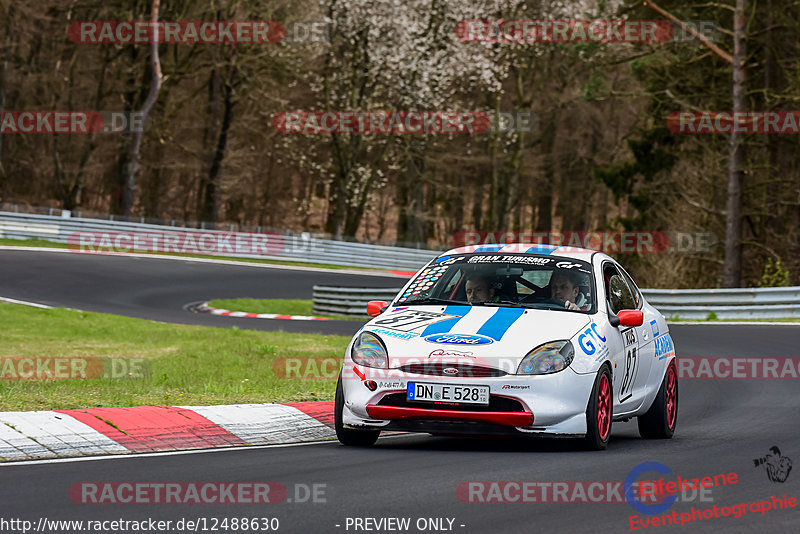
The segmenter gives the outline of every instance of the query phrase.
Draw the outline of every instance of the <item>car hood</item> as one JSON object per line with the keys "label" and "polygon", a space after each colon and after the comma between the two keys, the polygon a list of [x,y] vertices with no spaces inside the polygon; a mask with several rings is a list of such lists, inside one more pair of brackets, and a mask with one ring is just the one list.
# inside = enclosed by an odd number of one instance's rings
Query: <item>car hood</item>
{"label": "car hood", "polygon": [[522,358],[537,346],[550,341],[570,339],[590,323],[590,317],[585,314],[563,311],[536,310],[523,308],[455,305],[451,306],[415,306],[390,308],[364,326],[363,330],[375,333],[383,342],[388,352],[390,368],[397,368],[410,363],[424,362],[435,363],[466,363],[470,365],[491,367],[511,373],[515,373]]}

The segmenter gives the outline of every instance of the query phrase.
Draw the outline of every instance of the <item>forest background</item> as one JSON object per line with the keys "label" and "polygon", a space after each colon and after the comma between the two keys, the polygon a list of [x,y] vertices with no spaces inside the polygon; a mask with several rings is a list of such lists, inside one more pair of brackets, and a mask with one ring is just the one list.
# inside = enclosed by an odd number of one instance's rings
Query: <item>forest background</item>
{"label": "forest background", "polygon": [[[727,110],[764,111],[797,109],[800,96],[800,3],[792,0],[726,0],[721,2],[643,1],[387,0],[38,0],[34,2],[0,0],[0,110],[102,110],[137,112],[152,103],[138,146],[135,134],[0,134],[0,202],[170,220],[224,222],[326,234],[335,238],[446,249],[463,231],[634,231],[713,236],[713,247],[619,257],[643,287],[716,287],[800,285],[800,135],[783,134],[683,134],[667,128],[667,115],[677,111]],[[286,134],[273,127],[275,115],[289,110],[478,110],[494,117],[505,113],[535,116],[532,127],[450,135],[368,134]],[[455,28],[463,20],[665,20],[664,12],[693,27],[713,28],[704,42],[676,23],[676,38],[666,42],[589,42],[485,43],[460,40]],[[156,57],[148,44],[88,44],[69,39],[68,27],[77,21],[150,20],[156,7],[159,21],[280,21],[288,31],[281,43],[160,43]],[[161,74],[155,95],[154,58]]]}

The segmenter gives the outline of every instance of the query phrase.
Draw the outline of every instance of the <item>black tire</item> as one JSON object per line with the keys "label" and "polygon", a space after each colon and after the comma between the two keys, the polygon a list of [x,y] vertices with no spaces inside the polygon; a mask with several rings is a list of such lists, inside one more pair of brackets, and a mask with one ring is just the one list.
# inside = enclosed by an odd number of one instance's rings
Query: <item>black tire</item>
{"label": "black tire", "polygon": [[380,430],[364,430],[348,429],[343,426],[342,416],[344,405],[344,399],[341,372],[337,384],[335,399],[335,411],[334,418],[336,435],[342,445],[349,446],[367,447],[374,445],[380,434]]}
{"label": "black tire", "polygon": [[[586,413],[587,431],[584,440],[585,447],[590,450],[603,450],[607,448],[610,438],[613,419],[613,384],[610,371],[607,365],[603,365],[599,371],[595,380],[587,407]],[[601,416],[601,412],[598,408],[599,404],[600,388],[603,388],[604,409]]]}
{"label": "black tire", "polygon": [[[674,358],[666,372],[654,402],[645,414],[637,418],[639,431],[642,438],[651,439],[669,439],[673,436],[677,423],[678,399],[678,382],[676,365]],[[670,412],[669,400],[670,395],[674,395],[674,414]],[[674,380],[674,389],[671,389],[670,380]]]}

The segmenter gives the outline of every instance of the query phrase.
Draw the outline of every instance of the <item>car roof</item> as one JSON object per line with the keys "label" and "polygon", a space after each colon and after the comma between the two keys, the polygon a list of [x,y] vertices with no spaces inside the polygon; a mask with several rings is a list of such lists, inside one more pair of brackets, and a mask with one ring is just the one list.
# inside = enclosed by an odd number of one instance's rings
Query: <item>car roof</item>
{"label": "car roof", "polygon": [[591,263],[591,257],[598,251],[588,249],[566,246],[543,244],[519,243],[506,244],[472,245],[455,248],[441,254],[443,256],[455,254],[472,253],[517,253],[537,255],[554,255],[582,260]]}

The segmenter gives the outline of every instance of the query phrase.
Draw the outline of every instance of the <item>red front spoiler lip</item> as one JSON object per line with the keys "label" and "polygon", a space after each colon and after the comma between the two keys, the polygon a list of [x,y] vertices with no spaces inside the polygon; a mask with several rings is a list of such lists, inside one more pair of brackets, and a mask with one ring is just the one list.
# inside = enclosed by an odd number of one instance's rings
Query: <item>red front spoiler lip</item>
{"label": "red front spoiler lip", "polygon": [[429,409],[376,405],[369,404],[366,408],[368,414],[375,419],[388,420],[405,419],[440,420],[460,420],[485,422],[504,426],[523,427],[532,426],[534,419],[532,412],[482,412]]}

